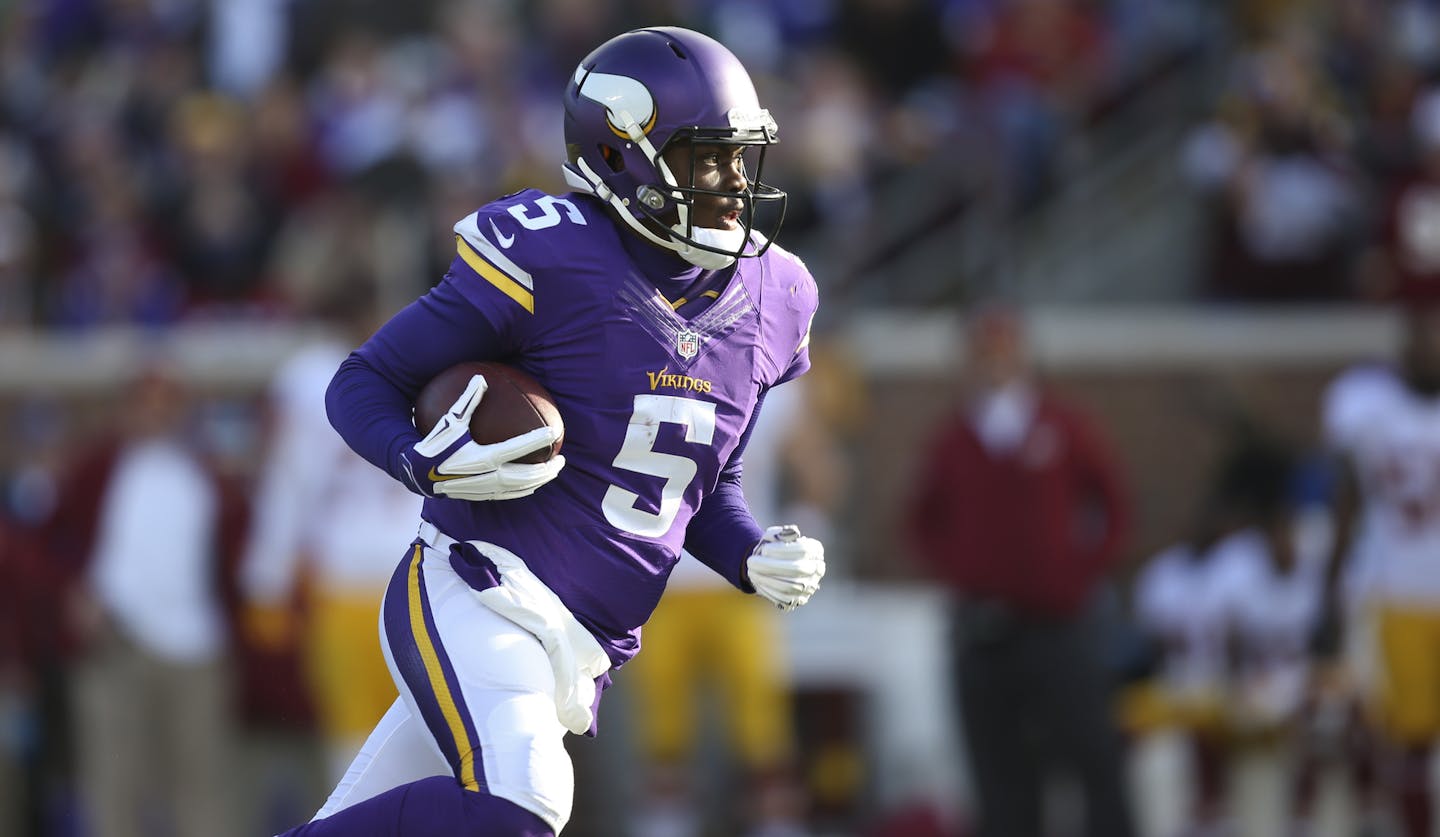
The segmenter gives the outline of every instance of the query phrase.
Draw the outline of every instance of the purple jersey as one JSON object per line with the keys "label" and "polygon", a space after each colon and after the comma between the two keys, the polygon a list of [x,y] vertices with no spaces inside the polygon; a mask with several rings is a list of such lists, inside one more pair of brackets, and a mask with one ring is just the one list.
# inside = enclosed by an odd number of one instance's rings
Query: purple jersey
{"label": "purple jersey", "polygon": [[[442,284],[392,319],[345,364],[336,380],[357,375],[355,387],[373,386],[372,374],[384,379],[397,396],[362,415],[355,400],[331,420],[360,453],[395,474],[395,456],[420,438],[409,422],[408,406],[427,380],[459,361],[491,359],[513,363],[538,379],[553,395],[565,423],[565,470],[530,497],[491,503],[429,498],[422,515],[454,539],[491,541],[520,556],[598,638],[617,664],[636,653],[639,629],[654,607],[686,538],[688,524],[737,456],[762,392],[807,370],[809,325],[818,303],[814,280],[800,261],[777,246],[726,271],[704,272],[616,226],[601,203],[585,195],[550,196],[531,189],[493,202],[456,224],[458,254]],[[743,556],[733,554],[712,566],[738,584]]]}

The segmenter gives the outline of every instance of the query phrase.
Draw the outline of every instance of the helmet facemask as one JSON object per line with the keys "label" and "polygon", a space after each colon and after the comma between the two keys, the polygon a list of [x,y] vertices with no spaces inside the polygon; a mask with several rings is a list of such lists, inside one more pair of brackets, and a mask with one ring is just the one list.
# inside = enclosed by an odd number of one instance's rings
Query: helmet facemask
{"label": "helmet facemask", "polygon": [[[773,131],[756,138],[750,137],[735,138],[738,132],[695,129],[685,129],[674,134],[650,161],[662,184],[647,185],[639,190],[636,207],[655,229],[664,230],[674,244],[672,248],[692,263],[712,269],[727,266],[739,257],[759,257],[766,251],[783,220],[788,195],[762,180],[766,153],[773,138]],[[714,146],[726,151],[743,148],[741,171],[746,185],[741,192],[697,186],[701,156],[694,148]],[[738,203],[735,229],[697,225],[697,207],[709,200]],[[665,153],[683,144],[691,146],[688,171],[674,172],[665,159]]]}

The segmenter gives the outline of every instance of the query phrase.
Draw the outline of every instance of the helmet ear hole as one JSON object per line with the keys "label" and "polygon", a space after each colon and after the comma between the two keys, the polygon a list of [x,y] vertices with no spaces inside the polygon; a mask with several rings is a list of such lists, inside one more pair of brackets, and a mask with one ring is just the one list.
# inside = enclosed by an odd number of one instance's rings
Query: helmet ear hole
{"label": "helmet ear hole", "polygon": [[602,144],[598,146],[602,160],[613,173],[620,173],[624,171],[626,167],[622,154],[612,147],[607,145]]}

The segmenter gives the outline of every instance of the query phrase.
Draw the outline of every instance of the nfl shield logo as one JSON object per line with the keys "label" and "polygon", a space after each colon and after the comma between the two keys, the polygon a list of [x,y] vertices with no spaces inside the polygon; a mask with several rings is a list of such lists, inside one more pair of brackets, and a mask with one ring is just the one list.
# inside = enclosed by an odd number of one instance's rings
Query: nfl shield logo
{"label": "nfl shield logo", "polygon": [[699,333],[687,329],[679,331],[677,338],[677,347],[678,353],[683,359],[688,360],[696,356],[700,341]]}

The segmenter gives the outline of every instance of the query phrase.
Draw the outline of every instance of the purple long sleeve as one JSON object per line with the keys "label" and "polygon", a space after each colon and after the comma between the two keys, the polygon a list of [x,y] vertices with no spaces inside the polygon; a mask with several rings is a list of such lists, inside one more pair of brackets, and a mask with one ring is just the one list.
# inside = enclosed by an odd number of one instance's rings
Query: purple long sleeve
{"label": "purple long sleeve", "polygon": [[333,427],[359,455],[400,480],[400,453],[422,438],[412,423],[412,405],[421,388],[438,373],[460,361],[496,358],[506,352],[499,334],[447,280],[401,311],[342,363],[326,392],[326,411]]}
{"label": "purple long sleeve", "polygon": [[745,573],[745,562],[764,533],[751,512],[742,490],[742,455],[763,406],[764,392],[759,396],[749,424],[746,428],[734,453],[722,470],[715,490],[706,497],[687,527],[685,543],[686,550],[745,592],[754,593]]}

